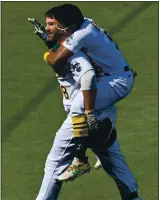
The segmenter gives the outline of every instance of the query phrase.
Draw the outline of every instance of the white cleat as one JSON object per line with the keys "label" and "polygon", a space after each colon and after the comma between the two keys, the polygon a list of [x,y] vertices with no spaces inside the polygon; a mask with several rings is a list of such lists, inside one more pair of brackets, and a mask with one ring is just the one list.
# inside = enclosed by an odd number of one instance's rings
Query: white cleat
{"label": "white cleat", "polygon": [[58,176],[57,180],[60,181],[67,181],[65,182],[73,180],[82,175],[88,172],[90,172],[91,167],[88,161],[84,163],[80,161],[78,160],[80,159],[74,158],[74,159],[71,165],[59,176]]}
{"label": "white cleat", "polygon": [[95,164],[94,168],[98,170],[101,168],[102,168],[102,165],[100,161],[101,160],[97,160],[96,164]]}

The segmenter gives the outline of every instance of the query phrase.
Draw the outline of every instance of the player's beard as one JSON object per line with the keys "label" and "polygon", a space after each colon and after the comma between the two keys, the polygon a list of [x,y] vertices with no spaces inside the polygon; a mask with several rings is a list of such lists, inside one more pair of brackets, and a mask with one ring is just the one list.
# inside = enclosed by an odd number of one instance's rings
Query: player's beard
{"label": "player's beard", "polygon": [[47,33],[49,34],[48,39],[50,41],[58,41],[60,39],[61,35],[59,31],[57,30],[56,30],[52,33]]}

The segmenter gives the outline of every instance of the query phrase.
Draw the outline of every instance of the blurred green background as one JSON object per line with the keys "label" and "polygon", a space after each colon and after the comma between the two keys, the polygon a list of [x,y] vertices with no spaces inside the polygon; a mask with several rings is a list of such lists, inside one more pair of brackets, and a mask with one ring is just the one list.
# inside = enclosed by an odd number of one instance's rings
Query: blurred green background
{"label": "blurred green background", "polygon": [[[54,74],[50,68],[43,62],[43,53],[46,48],[42,41],[34,35],[33,27],[27,21],[27,17],[35,17],[44,23],[44,12],[50,8],[63,2],[1,2],[2,16],[2,112],[2,200],[34,200],[39,190],[43,174],[44,165],[46,157],[51,148],[54,136],[66,116],[63,109],[61,93]],[[109,32],[120,47],[124,55],[133,68],[137,70],[138,74],[132,94],[127,98],[118,104],[118,118],[117,123],[118,135],[122,151],[139,184],[140,194],[144,200],[158,200],[158,132],[157,128],[158,114],[158,50],[158,2],[72,2],[80,7],[85,16],[92,18]],[[83,176],[76,181],[72,183],[65,184],[60,195],[60,200],[101,200],[106,199],[111,200],[120,199],[115,185],[113,181],[103,170],[97,171],[92,169],[91,174]],[[89,150],[89,155],[91,159],[91,164],[94,165],[95,161],[94,155]]]}

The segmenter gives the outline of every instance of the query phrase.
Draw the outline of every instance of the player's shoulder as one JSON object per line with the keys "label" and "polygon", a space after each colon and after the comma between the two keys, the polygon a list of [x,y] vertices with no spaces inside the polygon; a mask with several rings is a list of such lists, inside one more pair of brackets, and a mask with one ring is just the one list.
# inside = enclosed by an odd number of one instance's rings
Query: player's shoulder
{"label": "player's shoulder", "polygon": [[93,20],[89,18],[85,18],[85,20],[83,24],[81,26],[77,31],[78,33],[78,31],[81,32],[81,31],[86,34],[88,34],[92,33],[93,30],[94,32]]}
{"label": "player's shoulder", "polygon": [[84,18],[84,22],[83,23],[79,29],[77,31],[79,30],[80,32],[80,30],[89,32],[93,26],[92,25],[93,20],[89,18]]}
{"label": "player's shoulder", "polygon": [[84,39],[91,34],[92,34],[93,30],[94,31],[92,23],[92,20],[87,18],[85,18],[85,20],[79,29],[74,32],[69,39],[75,40],[78,39],[76,40],[80,39]]}
{"label": "player's shoulder", "polygon": [[91,19],[86,18],[83,23],[80,27],[79,29],[78,29],[74,32],[63,42],[63,46],[65,47],[74,53],[75,53],[80,50],[80,49],[90,45],[91,44],[92,44],[95,38],[93,37],[97,34],[94,26]]}

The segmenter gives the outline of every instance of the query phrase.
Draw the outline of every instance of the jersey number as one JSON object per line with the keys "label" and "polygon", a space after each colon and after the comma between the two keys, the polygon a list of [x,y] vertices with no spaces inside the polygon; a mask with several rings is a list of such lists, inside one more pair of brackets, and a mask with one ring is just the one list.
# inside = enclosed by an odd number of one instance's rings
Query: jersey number
{"label": "jersey number", "polygon": [[69,96],[65,86],[60,86],[61,88],[61,90],[66,99],[69,99]]}

